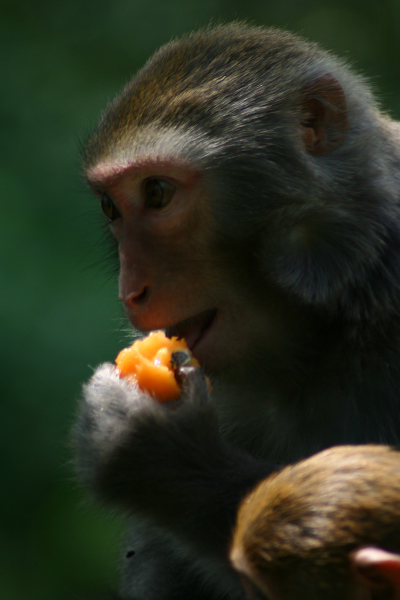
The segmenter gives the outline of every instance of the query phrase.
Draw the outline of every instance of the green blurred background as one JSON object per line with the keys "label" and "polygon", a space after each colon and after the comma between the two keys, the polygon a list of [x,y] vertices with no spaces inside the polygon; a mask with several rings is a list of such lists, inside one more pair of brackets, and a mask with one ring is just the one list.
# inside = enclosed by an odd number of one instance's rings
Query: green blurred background
{"label": "green blurred background", "polygon": [[79,145],[91,129],[104,105],[157,47],[171,38],[214,21],[246,19],[254,23],[279,26],[300,32],[345,57],[370,78],[385,108],[395,117],[400,118],[400,0],[270,0],[130,0],[6,1],[0,2],[0,124],[1,255],[0,270],[1,368],[0,469],[0,597],[6,600],[64,600],[94,598],[99,591],[115,585],[120,523],[88,504],[82,491],[75,486],[69,462],[68,433],[73,421],[81,384],[99,361],[112,360],[127,338],[127,327],[117,300],[116,280],[106,260],[99,207],[87,192],[79,174]]}

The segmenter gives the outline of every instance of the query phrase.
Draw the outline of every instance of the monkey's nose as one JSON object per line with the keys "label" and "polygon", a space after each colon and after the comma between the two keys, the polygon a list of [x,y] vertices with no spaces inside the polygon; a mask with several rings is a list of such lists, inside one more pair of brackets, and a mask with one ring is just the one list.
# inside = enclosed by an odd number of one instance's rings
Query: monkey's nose
{"label": "monkey's nose", "polygon": [[150,287],[145,285],[140,292],[133,292],[129,293],[126,297],[122,298],[121,299],[129,310],[136,311],[147,303],[150,293]]}

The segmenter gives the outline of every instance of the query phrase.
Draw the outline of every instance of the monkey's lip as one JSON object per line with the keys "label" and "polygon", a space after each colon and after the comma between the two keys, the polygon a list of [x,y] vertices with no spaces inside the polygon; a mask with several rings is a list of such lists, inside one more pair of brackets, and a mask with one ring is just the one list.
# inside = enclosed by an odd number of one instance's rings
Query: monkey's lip
{"label": "monkey's lip", "polygon": [[189,318],[166,329],[166,333],[168,337],[176,336],[179,338],[184,338],[190,351],[194,352],[196,346],[210,328],[215,318],[218,309],[209,309],[193,317]]}

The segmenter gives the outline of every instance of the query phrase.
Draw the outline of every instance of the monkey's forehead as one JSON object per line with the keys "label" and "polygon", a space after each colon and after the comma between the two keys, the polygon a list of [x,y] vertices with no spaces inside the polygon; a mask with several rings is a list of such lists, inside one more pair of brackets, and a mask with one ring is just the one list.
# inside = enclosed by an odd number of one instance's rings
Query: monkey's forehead
{"label": "monkey's forehead", "polygon": [[163,167],[179,165],[187,171],[194,167],[205,168],[205,148],[208,161],[220,152],[220,144],[217,139],[213,140],[197,129],[186,127],[163,128],[153,124],[144,127],[106,133],[102,131],[95,133],[88,142],[84,156],[84,169],[87,176],[92,180],[95,175],[95,171],[107,164],[112,165],[110,175],[117,175],[128,167],[135,166],[143,170],[143,166]]}
{"label": "monkey's forehead", "polygon": [[200,173],[195,160],[188,159],[189,153],[182,153],[182,145],[175,154],[171,144],[169,152],[162,146],[156,152],[153,145],[148,151],[146,147],[137,146],[133,154],[131,147],[125,150],[119,149],[106,155],[85,172],[86,178],[93,189],[98,192],[124,177],[133,178],[144,175],[148,170],[149,175],[168,173],[171,178],[175,174],[182,185],[191,186],[199,179]]}
{"label": "monkey's forehead", "polygon": [[[213,137],[219,137],[226,132],[231,135],[247,126],[251,127],[261,111],[274,117],[274,107],[288,101],[292,107],[296,89],[300,89],[307,81],[306,72],[315,69],[315,56],[328,57],[317,46],[289,33],[271,29],[251,28],[238,24],[233,24],[190,34],[161,48],[106,109],[94,134],[89,140],[83,153],[85,163],[104,146],[112,144],[123,146],[124,141],[131,141],[136,131],[152,124],[161,129],[175,127],[195,128]],[[321,65],[321,73],[326,71],[326,67]]]}

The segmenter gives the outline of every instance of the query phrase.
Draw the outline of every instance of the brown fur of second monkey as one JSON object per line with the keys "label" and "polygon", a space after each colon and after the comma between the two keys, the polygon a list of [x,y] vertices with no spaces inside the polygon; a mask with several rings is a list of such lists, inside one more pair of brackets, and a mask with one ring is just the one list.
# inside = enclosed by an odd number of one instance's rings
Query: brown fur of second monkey
{"label": "brown fur of second monkey", "polygon": [[[231,549],[231,559],[235,567],[264,591],[269,600],[380,600],[400,598],[400,452],[385,446],[368,446],[333,447],[272,475],[259,484],[241,503]],[[375,549],[385,550],[384,556],[393,562],[394,579],[391,583],[378,568],[370,573],[365,569],[365,578],[359,560],[354,561],[354,553],[361,549],[364,555],[376,553]]]}

